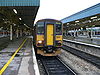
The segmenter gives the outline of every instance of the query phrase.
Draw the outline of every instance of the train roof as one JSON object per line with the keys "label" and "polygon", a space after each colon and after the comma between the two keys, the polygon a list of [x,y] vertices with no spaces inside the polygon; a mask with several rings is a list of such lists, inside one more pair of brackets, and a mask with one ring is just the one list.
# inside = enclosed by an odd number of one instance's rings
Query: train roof
{"label": "train roof", "polygon": [[60,20],[52,19],[41,19],[36,22],[43,21],[53,21],[62,22]]}

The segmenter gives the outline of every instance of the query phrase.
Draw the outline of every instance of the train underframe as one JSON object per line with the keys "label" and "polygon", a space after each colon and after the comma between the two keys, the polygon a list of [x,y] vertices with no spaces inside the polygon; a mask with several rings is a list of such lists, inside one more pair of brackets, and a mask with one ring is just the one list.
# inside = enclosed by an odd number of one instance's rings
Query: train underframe
{"label": "train underframe", "polygon": [[56,56],[61,53],[61,47],[58,47],[49,46],[45,47],[37,47],[36,52],[36,53],[41,55],[44,56]]}

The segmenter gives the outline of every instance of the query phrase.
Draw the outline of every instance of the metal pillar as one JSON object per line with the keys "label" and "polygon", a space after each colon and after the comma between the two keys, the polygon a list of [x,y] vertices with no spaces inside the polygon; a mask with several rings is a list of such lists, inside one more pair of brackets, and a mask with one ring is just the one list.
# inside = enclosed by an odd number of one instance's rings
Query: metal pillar
{"label": "metal pillar", "polygon": [[76,37],[76,30],[74,28],[74,37]]}
{"label": "metal pillar", "polygon": [[22,30],[20,30],[20,36],[22,36]]}
{"label": "metal pillar", "polygon": [[5,35],[5,33],[3,29],[3,38]]}
{"label": "metal pillar", "polygon": [[19,32],[18,27],[16,31],[17,39],[19,36]]}
{"label": "metal pillar", "polygon": [[77,38],[79,35],[79,29],[77,29]]}
{"label": "metal pillar", "polygon": [[66,31],[65,29],[64,36],[66,36]]}
{"label": "metal pillar", "polygon": [[12,25],[10,25],[10,40],[12,40],[13,33],[12,32]]}
{"label": "metal pillar", "polygon": [[91,39],[93,35],[92,36],[93,33],[91,28]]}

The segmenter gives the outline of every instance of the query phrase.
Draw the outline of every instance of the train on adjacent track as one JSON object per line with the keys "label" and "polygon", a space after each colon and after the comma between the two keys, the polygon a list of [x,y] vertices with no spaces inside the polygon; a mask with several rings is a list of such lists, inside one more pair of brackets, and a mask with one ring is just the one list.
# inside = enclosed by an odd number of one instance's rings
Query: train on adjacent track
{"label": "train on adjacent track", "polygon": [[54,19],[40,19],[42,20],[38,20],[35,25],[34,28],[34,42],[35,50],[36,54],[39,54],[43,56],[55,56],[61,53],[62,41],[63,38],[62,33],[63,29],[62,22]]}

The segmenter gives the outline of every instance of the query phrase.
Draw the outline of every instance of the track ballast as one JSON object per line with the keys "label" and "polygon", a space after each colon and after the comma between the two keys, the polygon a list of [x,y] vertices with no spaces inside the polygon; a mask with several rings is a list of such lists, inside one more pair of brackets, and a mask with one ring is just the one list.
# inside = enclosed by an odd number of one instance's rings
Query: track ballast
{"label": "track ballast", "polygon": [[63,44],[63,49],[81,58],[91,63],[100,69],[100,58],[95,56],[82,51],[80,51],[71,47],[64,45]]}
{"label": "track ballast", "polygon": [[57,57],[41,57],[41,59],[40,59],[45,70],[47,74],[48,75],[76,75],[74,71],[72,70],[66,65]]}

